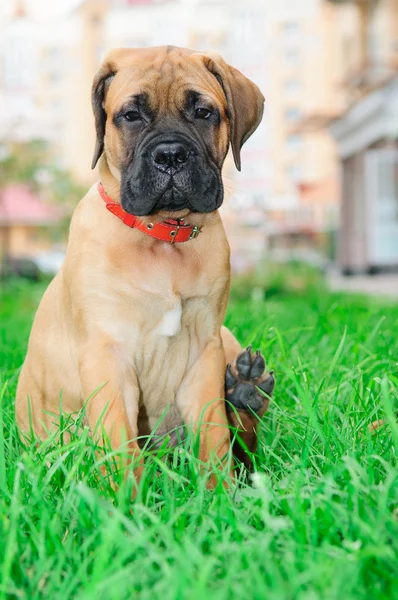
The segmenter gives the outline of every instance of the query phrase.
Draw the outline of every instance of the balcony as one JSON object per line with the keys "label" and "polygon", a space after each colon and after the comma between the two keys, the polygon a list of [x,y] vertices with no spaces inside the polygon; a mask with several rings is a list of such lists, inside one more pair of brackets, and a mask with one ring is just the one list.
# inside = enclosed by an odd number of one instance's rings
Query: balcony
{"label": "balcony", "polygon": [[327,128],[332,121],[339,117],[343,113],[343,109],[339,110],[332,110],[321,112],[312,112],[304,115],[302,119],[287,129],[290,135],[295,134],[306,134],[318,131]]}

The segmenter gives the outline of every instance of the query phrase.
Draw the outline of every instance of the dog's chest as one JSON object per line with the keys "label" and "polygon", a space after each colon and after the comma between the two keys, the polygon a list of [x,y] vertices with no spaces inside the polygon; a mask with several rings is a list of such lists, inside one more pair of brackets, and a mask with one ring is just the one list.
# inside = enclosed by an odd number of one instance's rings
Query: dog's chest
{"label": "dog's chest", "polygon": [[176,297],[161,310],[160,301],[156,310],[154,305],[152,315],[158,315],[153,327],[146,323],[146,331],[142,331],[137,348],[132,350],[134,356],[133,361],[140,390],[140,403],[145,419],[140,418],[140,430],[149,432],[161,417],[163,423],[162,427],[171,429],[180,423],[174,423],[177,413],[171,408],[175,403],[178,391],[185,377],[202,353],[211,334],[211,313],[205,299],[195,299],[185,300]]}
{"label": "dog's chest", "polygon": [[181,330],[182,312],[182,304],[180,299],[177,299],[174,306],[168,310],[165,311],[158,324],[155,328],[154,334],[156,335],[170,337],[174,336]]}

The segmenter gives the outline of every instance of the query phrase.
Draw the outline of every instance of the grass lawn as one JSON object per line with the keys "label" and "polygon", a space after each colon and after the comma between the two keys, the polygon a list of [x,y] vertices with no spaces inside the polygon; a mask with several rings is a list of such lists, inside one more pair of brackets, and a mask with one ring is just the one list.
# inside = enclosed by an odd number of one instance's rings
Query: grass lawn
{"label": "grass lawn", "polygon": [[[276,395],[263,421],[256,476],[230,490],[206,491],[197,460],[188,449],[173,454],[168,462],[153,454],[147,457],[145,475],[133,505],[129,500],[131,480],[115,492],[99,473],[99,462],[105,458],[96,455],[85,430],[62,445],[62,434],[57,444],[22,445],[18,438],[13,413],[13,401],[19,366],[23,359],[33,314],[44,287],[40,285],[14,284],[0,293],[0,390],[2,397],[0,427],[0,598],[107,600],[252,599],[319,599],[396,598],[398,586],[398,488],[397,465],[398,429],[394,415],[397,407],[398,306],[381,300],[331,294],[321,289],[292,295],[273,296],[270,300],[232,300],[226,321],[243,343],[261,347],[277,377]],[[368,424],[381,417],[388,423],[371,434]],[[71,426],[66,418],[62,428]]]}

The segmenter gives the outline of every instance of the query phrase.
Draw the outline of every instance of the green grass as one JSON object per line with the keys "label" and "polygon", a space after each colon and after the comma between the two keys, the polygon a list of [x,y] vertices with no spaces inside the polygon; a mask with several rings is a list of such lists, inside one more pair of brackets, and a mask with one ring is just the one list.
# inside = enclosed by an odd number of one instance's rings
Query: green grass
{"label": "green grass", "polygon": [[[208,491],[197,460],[187,448],[165,460],[156,455],[147,455],[145,473],[134,504],[129,501],[132,479],[115,491],[100,473],[99,462],[112,459],[96,454],[85,429],[63,445],[60,439],[38,445],[19,442],[13,414],[13,401],[18,371],[24,356],[30,324],[44,286],[11,285],[0,295],[0,389],[2,393],[2,417],[0,421],[0,598],[108,600],[153,599],[169,600],[188,599],[316,599],[394,598],[398,583],[398,485],[396,456],[398,429],[394,415],[397,406],[398,306],[377,300],[331,294],[323,290],[272,298],[269,302],[235,298],[229,308],[227,323],[243,342],[260,346],[278,377],[275,397],[261,427],[261,439],[255,479],[245,483],[243,473],[238,487]],[[387,424],[370,434],[368,424],[382,417]],[[66,417],[62,429],[73,427]]]}

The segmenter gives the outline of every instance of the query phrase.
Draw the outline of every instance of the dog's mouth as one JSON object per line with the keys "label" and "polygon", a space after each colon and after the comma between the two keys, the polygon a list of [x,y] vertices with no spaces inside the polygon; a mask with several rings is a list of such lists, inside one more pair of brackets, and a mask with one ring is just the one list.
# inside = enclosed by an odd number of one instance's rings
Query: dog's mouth
{"label": "dog's mouth", "polygon": [[159,200],[155,209],[162,210],[166,209],[169,211],[180,211],[185,209],[190,211],[194,211],[193,207],[190,206],[189,201],[179,190],[175,183],[171,180],[170,184],[162,196]]}
{"label": "dog's mouth", "polygon": [[123,208],[128,212],[137,216],[148,216],[160,212],[176,213],[181,212],[208,213],[214,211],[221,205],[223,197],[223,188],[220,168],[212,160],[210,156],[194,142],[174,132],[173,134],[152,137],[144,146],[139,146],[136,150],[134,160],[122,171],[121,188],[121,200]]}
{"label": "dog's mouth", "polygon": [[188,199],[181,192],[172,180],[171,180],[158,197],[147,198],[146,201],[139,203],[132,200],[135,195],[128,182],[127,189],[127,194],[122,193],[121,198],[121,204],[125,211],[136,216],[149,216],[160,213],[165,214],[169,213],[172,217],[174,213],[179,213],[184,212],[184,215],[177,216],[185,216],[191,212],[198,212],[191,205]]}
{"label": "dog's mouth", "polygon": [[161,186],[159,181],[155,181],[152,186],[154,193],[150,194],[149,186],[133,185],[130,178],[124,182],[122,177],[121,196],[121,203],[126,212],[138,216],[150,216],[156,214],[181,213],[173,216],[185,216],[190,213],[209,213],[217,209],[221,205],[223,197],[223,188],[221,176],[213,175],[208,185],[189,186],[187,191],[181,189],[177,184],[174,178],[171,178]]}

